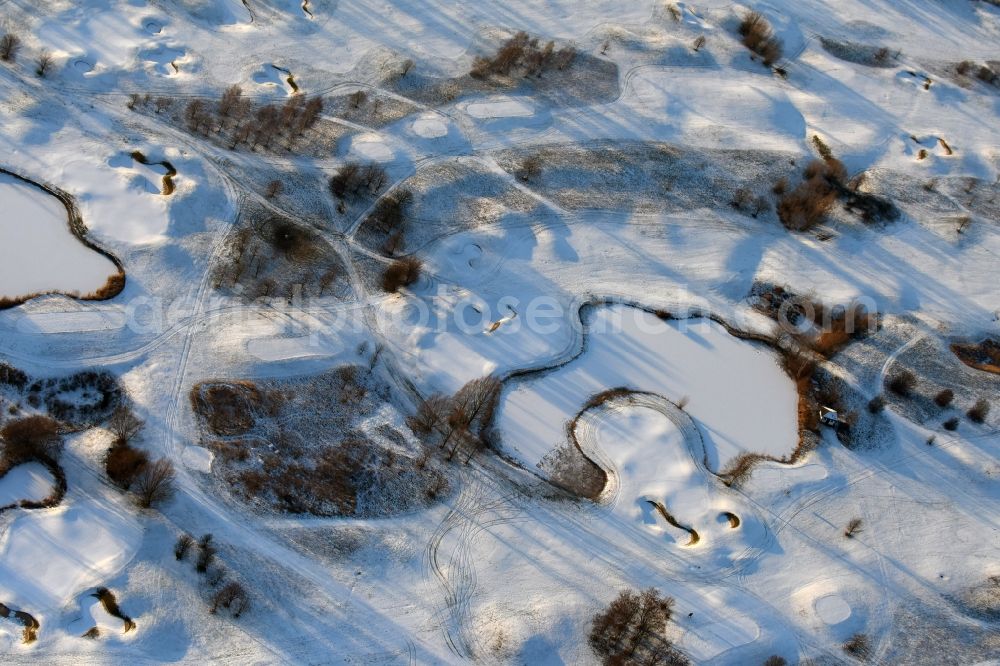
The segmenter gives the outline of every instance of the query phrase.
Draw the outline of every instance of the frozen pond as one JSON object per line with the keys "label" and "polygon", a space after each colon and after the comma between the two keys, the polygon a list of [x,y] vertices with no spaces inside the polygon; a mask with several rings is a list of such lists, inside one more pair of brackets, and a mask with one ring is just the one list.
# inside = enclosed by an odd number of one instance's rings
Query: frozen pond
{"label": "frozen pond", "polygon": [[566,425],[590,397],[607,389],[622,387],[655,393],[675,402],[688,397],[686,409],[703,434],[710,468],[718,470],[729,460],[744,451],[766,454],[779,458],[791,454],[797,443],[797,395],[793,385],[779,366],[778,356],[766,348],[731,336],[721,325],[706,319],[662,321],[654,315],[628,306],[601,307],[590,315],[585,352],[566,366],[520,384],[504,396],[499,419],[504,445],[533,467],[552,449],[566,442]]}
{"label": "frozen pond", "polygon": [[0,297],[16,299],[38,293],[57,292],[72,294],[90,294],[104,286],[108,278],[118,273],[118,269],[109,259],[87,247],[72,234],[68,225],[66,209],[58,199],[39,189],[5,174],[0,174],[0,286]]}

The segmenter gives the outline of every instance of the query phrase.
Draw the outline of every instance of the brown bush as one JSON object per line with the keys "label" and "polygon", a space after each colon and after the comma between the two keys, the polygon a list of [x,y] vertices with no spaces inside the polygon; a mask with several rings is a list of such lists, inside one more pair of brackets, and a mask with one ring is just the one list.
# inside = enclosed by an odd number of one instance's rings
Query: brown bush
{"label": "brown bush", "polygon": [[883,411],[886,403],[884,396],[883,397],[881,394],[876,396],[870,400],[867,406],[869,411],[873,414],[879,413]]}
{"label": "brown bush", "polygon": [[968,410],[967,417],[972,421],[978,424],[983,424],[990,410],[990,403],[985,399],[979,399],[972,408]]}
{"label": "brown bush", "polygon": [[781,196],[777,209],[779,217],[786,228],[797,231],[806,231],[819,224],[834,204],[846,178],[846,170],[840,161],[834,159],[825,161],[813,160],[804,171],[804,181],[794,190]]}
{"label": "brown bush", "polygon": [[755,11],[750,11],[744,15],[739,27],[739,33],[742,37],[742,43],[751,51],[761,57],[764,64],[769,67],[782,58],[783,48],[780,40],[774,36],[771,26],[761,14]]}
{"label": "brown bush", "polygon": [[855,518],[850,520],[844,532],[844,536],[847,538],[852,538],[861,532],[863,521],[859,518]]}
{"label": "brown bush", "polygon": [[385,271],[382,278],[382,289],[388,293],[396,293],[400,288],[409,286],[413,284],[419,279],[422,268],[422,262],[414,256],[402,258],[392,262]]}
{"label": "brown bush", "polygon": [[910,371],[906,370],[902,370],[891,377],[887,379],[886,385],[889,390],[898,395],[904,397],[909,397],[912,393],[916,386],[917,382],[916,376]]}
{"label": "brown bush", "polygon": [[954,392],[949,389],[944,389],[935,396],[934,401],[939,407],[944,408],[948,407],[952,402],[954,398]]}
{"label": "brown bush", "polygon": [[5,461],[12,465],[35,460],[55,460],[59,455],[63,444],[58,423],[53,419],[47,416],[36,415],[10,421],[0,429],[0,439],[3,443]]}
{"label": "brown bush", "polygon": [[129,489],[138,476],[149,464],[148,455],[143,451],[132,447],[126,442],[116,444],[109,450],[105,460],[105,469],[108,476],[115,484],[124,489]]}
{"label": "brown bush", "polygon": [[944,428],[949,431],[955,431],[959,426],[961,420],[957,417],[952,417],[944,422],[943,425]]}
{"label": "brown bush", "polygon": [[979,343],[956,343],[951,346],[951,350],[964,364],[975,369],[994,374],[1000,374],[1000,341],[987,338]]}
{"label": "brown bush", "polygon": [[244,434],[254,427],[256,422],[254,411],[265,410],[270,400],[265,400],[265,396],[251,381],[209,384],[197,384],[192,388],[191,399],[193,408],[205,421],[211,431],[218,436],[231,436]]}
{"label": "brown bush", "polygon": [[772,655],[765,660],[763,666],[787,666],[787,661],[782,657],[778,655]]}

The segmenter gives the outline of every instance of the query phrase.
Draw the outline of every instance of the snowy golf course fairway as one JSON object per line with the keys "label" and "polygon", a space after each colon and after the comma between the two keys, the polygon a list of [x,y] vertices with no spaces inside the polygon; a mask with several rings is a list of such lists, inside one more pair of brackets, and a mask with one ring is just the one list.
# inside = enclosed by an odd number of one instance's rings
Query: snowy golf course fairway
{"label": "snowy golf course fairway", "polygon": [[997,0],[774,0],[770,2],[559,0],[392,0],[0,0],[0,664],[130,664],[887,665],[1000,665],[1000,7]]}

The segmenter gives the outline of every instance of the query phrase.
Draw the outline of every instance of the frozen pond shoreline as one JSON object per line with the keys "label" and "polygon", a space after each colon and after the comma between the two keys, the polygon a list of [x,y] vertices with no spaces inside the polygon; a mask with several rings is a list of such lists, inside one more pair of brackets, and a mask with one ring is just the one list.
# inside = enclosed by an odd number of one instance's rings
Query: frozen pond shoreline
{"label": "frozen pond shoreline", "polygon": [[83,244],[71,231],[68,224],[66,207],[57,198],[40,189],[9,175],[0,173],[0,287],[0,298],[18,300],[31,295],[52,292],[71,294],[90,294],[102,288],[110,277],[118,273],[118,269],[111,260]]}

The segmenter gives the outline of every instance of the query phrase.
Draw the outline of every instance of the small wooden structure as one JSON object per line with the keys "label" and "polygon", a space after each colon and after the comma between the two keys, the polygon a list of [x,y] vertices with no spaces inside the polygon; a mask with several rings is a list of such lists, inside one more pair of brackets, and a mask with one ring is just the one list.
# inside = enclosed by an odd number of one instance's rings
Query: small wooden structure
{"label": "small wooden structure", "polygon": [[828,426],[836,428],[840,423],[838,412],[832,408],[826,407],[820,407],[820,411],[819,414],[821,423]]}

